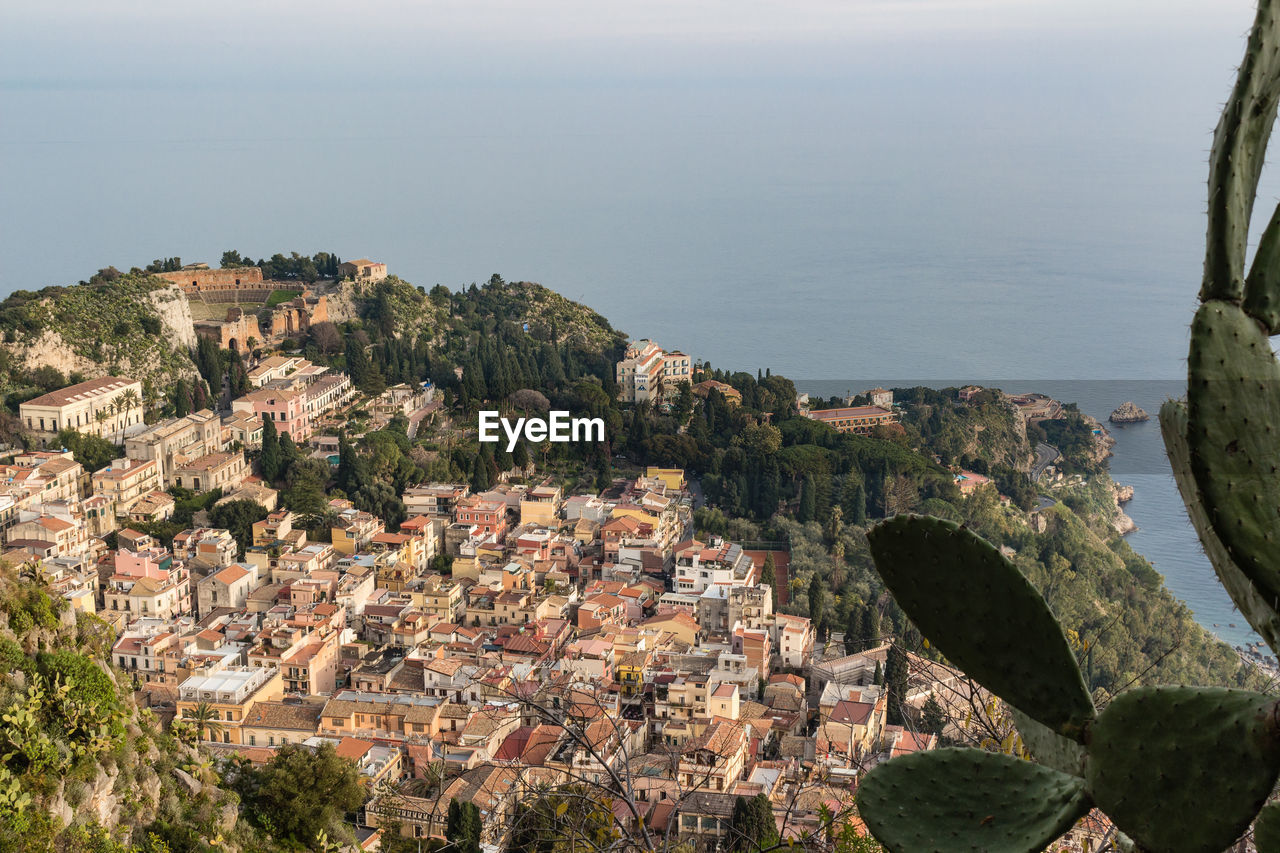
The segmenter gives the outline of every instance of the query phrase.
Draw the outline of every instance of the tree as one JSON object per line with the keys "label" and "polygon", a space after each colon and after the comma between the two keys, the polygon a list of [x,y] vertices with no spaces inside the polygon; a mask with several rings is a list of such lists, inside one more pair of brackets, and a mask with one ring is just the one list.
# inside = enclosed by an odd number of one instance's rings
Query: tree
{"label": "tree", "polygon": [[776,596],[776,567],[772,552],[767,552],[761,574],[760,583],[769,587],[774,590]]}
{"label": "tree", "polygon": [[881,616],[875,601],[867,603],[861,623],[862,628],[861,637],[864,648],[871,648],[879,641],[881,634]]}
{"label": "tree", "polygon": [[527,446],[523,440],[518,440],[512,454],[513,465],[519,470],[524,471],[528,467],[530,460]]}
{"label": "tree", "polygon": [[86,472],[94,472],[108,466],[119,455],[120,447],[99,436],[87,435],[73,430],[65,429],[57,434],[56,443],[65,449],[72,451],[74,459],[81,464]]}
{"label": "tree", "polygon": [[113,405],[118,419],[119,437],[117,444],[123,443],[124,432],[128,425],[128,414],[141,403],[138,392],[132,388],[127,388],[115,398]]}
{"label": "tree", "polygon": [[926,733],[941,736],[946,724],[946,717],[935,696],[930,695],[922,708],[920,729]]}
{"label": "tree", "polygon": [[179,378],[176,383],[173,394],[174,413],[176,417],[184,417],[190,413],[191,409],[191,391],[185,379]]}
{"label": "tree", "polygon": [[278,835],[304,844],[312,841],[323,831],[329,834],[347,833],[342,823],[343,815],[360,807],[365,801],[365,790],[358,771],[353,763],[339,756],[331,744],[326,743],[316,750],[297,744],[286,744],[280,747],[266,767],[260,772],[258,792],[254,804],[258,814],[269,817]]}
{"label": "tree", "polygon": [[486,458],[487,448],[474,456],[471,480],[472,491],[479,492],[487,491],[492,485],[489,459],[493,457]]}
{"label": "tree", "polygon": [[[194,725],[198,740],[212,739],[224,730],[221,721],[220,712],[207,701],[201,701],[183,717]],[[206,733],[210,734],[208,738],[204,737]]]}
{"label": "tree", "polygon": [[279,435],[272,419],[264,415],[263,419],[262,444],[259,459],[259,464],[263,478],[269,483],[274,483],[279,477],[282,471],[283,461],[279,440]]}
{"label": "tree", "polygon": [[325,355],[333,355],[342,350],[343,346],[342,338],[335,324],[327,320],[310,326],[309,331],[310,336],[318,349]]}
{"label": "tree", "polygon": [[215,507],[209,512],[213,526],[229,530],[243,552],[252,538],[252,525],[266,517],[268,513],[264,507],[254,501],[245,499],[230,501]]}
{"label": "tree", "polygon": [[459,853],[479,853],[482,823],[478,807],[471,801],[460,801],[455,798],[450,800],[446,830],[446,837]]}
{"label": "tree", "polygon": [[772,803],[766,795],[759,794],[749,799],[740,795],[736,798],[733,812],[730,821],[727,839],[729,850],[744,853],[769,850],[780,841]]}
{"label": "tree", "polygon": [[797,518],[801,523],[806,523],[815,519],[816,515],[816,496],[815,492],[816,486],[812,475],[806,475],[803,480]]}
{"label": "tree", "polygon": [[819,572],[815,571],[812,576],[809,587],[809,618],[816,624],[820,619],[825,611],[826,597],[826,589],[822,578]]}
{"label": "tree", "polygon": [[909,669],[906,654],[895,643],[889,646],[884,676],[888,696],[887,705],[887,720],[890,724],[903,725],[905,718],[904,709],[908,686]]}
{"label": "tree", "polygon": [[347,337],[345,348],[345,361],[346,371],[354,385],[361,387],[367,382],[373,370],[369,357],[364,345],[355,334]]}

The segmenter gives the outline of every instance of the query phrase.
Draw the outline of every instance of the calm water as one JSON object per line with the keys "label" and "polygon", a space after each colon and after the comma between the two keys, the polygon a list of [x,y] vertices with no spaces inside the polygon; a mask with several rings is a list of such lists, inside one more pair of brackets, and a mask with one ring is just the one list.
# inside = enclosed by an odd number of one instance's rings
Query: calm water
{"label": "calm water", "polygon": [[[258,257],[290,249],[380,259],[414,284],[459,286],[491,276],[539,281],[599,310],[617,326],[721,366],[802,376],[1021,376],[1053,394],[1051,381],[1179,377],[1203,254],[1205,153],[1253,11],[1247,0],[1177,0],[1153,17],[1142,3],[993,3],[806,3],[777,15],[768,3],[685,9],[684,4],[565,7],[562,18],[492,3],[459,25],[471,3],[378,8],[358,19],[322,3],[304,15],[256,8],[239,23],[235,13],[84,4],[77,15],[37,3],[0,12],[0,293],[76,281],[109,264],[125,269],[165,255],[214,262],[229,247]],[[1236,621],[1194,544],[1150,424],[1117,431],[1115,476],[1138,490],[1129,511],[1142,529],[1131,538],[1208,626]],[[1127,398],[1153,411],[1162,394],[1086,384],[1059,394],[1099,416]],[[1260,198],[1264,223],[1280,182],[1266,175]],[[1217,627],[1233,643],[1245,635]]]}

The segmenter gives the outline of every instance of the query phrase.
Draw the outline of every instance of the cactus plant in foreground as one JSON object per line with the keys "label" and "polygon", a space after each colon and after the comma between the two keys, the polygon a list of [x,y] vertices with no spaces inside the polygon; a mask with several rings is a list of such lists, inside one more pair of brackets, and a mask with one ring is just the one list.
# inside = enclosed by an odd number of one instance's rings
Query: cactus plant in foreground
{"label": "cactus plant in foreground", "polygon": [[[1176,853],[1215,853],[1234,843],[1256,817],[1255,841],[1261,853],[1280,853],[1280,804],[1264,806],[1280,774],[1280,701],[1249,691],[1188,687],[1141,688],[1125,692],[1096,714],[1076,663],[1044,601],[1009,561],[969,531],[938,519],[898,516],[868,534],[877,568],[902,609],[950,660],[1009,704],[1029,750],[1042,766],[1033,769],[1012,758],[970,750],[925,752],[887,762],[865,776],[857,798],[864,818],[878,839],[892,851],[958,850],[1039,851],[1093,805],[1105,811],[1135,849]],[[1215,132],[1210,162],[1208,228],[1200,307],[1191,326],[1187,403],[1167,402],[1160,417],[1169,457],[1190,517],[1223,584],[1251,625],[1280,654],[1280,368],[1268,339],[1280,331],[1280,207],[1273,215],[1246,276],[1246,245],[1257,186],[1280,100],[1280,29],[1275,0],[1261,0],[1235,85]]]}
{"label": "cactus plant in foreground", "polygon": [[968,529],[934,518],[898,515],[869,533],[872,556],[887,587],[924,635],[951,660],[1011,706],[1028,749],[1041,764],[1036,775],[1017,775],[1018,759],[971,750],[938,750],[889,761],[867,774],[857,797],[862,816],[881,843],[896,852],[968,850],[1040,851],[1094,805],[1102,809],[1125,834],[1147,850],[1210,853],[1225,849],[1246,830],[1280,776],[1280,701],[1258,692],[1212,688],[1139,688],[1122,694],[1096,714],[1075,660],[1045,602],[1011,562]]}

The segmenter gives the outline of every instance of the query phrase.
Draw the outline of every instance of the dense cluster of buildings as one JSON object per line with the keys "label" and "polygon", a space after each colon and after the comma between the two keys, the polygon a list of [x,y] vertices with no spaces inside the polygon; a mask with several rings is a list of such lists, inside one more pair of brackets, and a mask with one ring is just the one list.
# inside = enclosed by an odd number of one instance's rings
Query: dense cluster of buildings
{"label": "dense cluster of buildings", "polygon": [[[111,657],[159,716],[199,728],[209,748],[265,762],[280,745],[333,743],[373,785],[434,778],[431,796],[375,795],[362,816],[369,834],[390,823],[414,838],[442,834],[450,800],[464,797],[482,808],[486,843],[501,844],[512,830],[518,804],[538,786],[586,777],[609,789],[620,774],[634,780],[630,817],[660,834],[704,839],[724,836],[737,795],[764,793],[776,804],[779,824],[791,833],[814,829],[823,803],[849,803],[853,768],[936,742],[886,724],[885,693],[872,676],[885,648],[815,666],[815,636],[808,619],[778,612],[757,553],[718,537],[694,538],[683,471],[658,468],[594,494],[566,495],[551,481],[474,493],[466,484],[423,484],[402,495],[410,517],[394,533],[377,517],[334,499],[324,535],[310,537],[287,508],[272,509],[242,550],[228,530],[196,526],[180,532],[169,548],[111,515],[92,522],[69,508],[99,500],[104,507],[136,504],[164,487],[224,465],[227,433],[222,419],[203,411],[129,436],[126,457],[91,475],[92,496],[76,498],[84,474],[67,454],[49,450],[20,455],[5,474],[46,494],[36,515],[24,511],[6,533],[7,560],[33,566],[78,609],[95,612],[118,630]],[[264,364],[263,387],[307,368]],[[115,529],[115,548],[99,537]]]}
{"label": "dense cluster of buildings", "polygon": [[[325,528],[309,533],[252,473],[242,449],[260,444],[264,422],[325,454],[327,427],[356,394],[346,376],[287,355],[255,363],[248,375],[251,390],[220,415],[209,411],[142,425],[136,383],[115,377],[83,384],[25,403],[21,416],[38,435],[91,423],[123,444],[125,456],[88,473],[66,451],[51,449],[21,453],[0,469],[0,523],[8,561],[35,569],[78,610],[95,612],[117,630],[111,659],[133,682],[140,700],[174,725],[191,726],[210,749],[265,763],[281,745],[333,743],[367,778],[372,797],[360,819],[370,836],[391,829],[416,838],[442,835],[451,800],[473,801],[483,813],[485,844],[503,845],[524,812],[519,806],[547,786],[584,780],[611,802],[616,821],[629,830],[706,844],[725,838],[737,797],[763,794],[772,803],[780,831],[791,837],[820,828],[822,811],[849,809],[857,775],[881,760],[938,745],[935,737],[888,723],[885,645],[852,655],[825,656],[808,618],[779,611],[773,585],[762,580],[766,554],[717,536],[696,537],[683,470],[652,468],[597,493],[565,494],[557,483],[502,484],[478,494],[460,483],[428,483],[401,494],[409,518],[396,530],[345,500],[330,500]],[[258,500],[268,511],[242,548],[230,531],[193,523],[167,546],[135,528],[173,512],[172,486]],[[692,375],[688,357],[643,341],[632,345],[617,374],[630,400],[655,400]],[[909,702],[920,706],[955,674],[914,660]],[[424,390],[392,388],[370,406],[389,417],[424,403]],[[731,387],[713,382],[694,389],[736,403]],[[386,792],[417,779],[416,795]]]}

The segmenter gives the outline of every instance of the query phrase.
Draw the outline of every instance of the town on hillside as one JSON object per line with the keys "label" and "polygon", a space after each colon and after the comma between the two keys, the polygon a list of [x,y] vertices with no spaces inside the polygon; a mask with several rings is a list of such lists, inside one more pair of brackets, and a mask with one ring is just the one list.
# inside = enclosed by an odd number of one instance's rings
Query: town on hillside
{"label": "town on hillside", "polygon": [[[328,320],[326,297],[307,288],[259,313],[241,306],[267,303],[279,287],[250,267],[163,272],[195,303],[228,307],[224,319],[197,321],[200,338],[243,364],[244,375],[202,396],[186,389],[190,411],[157,419],[146,409],[139,379],[104,375],[21,402],[18,419],[28,441],[4,462],[0,493],[5,562],[49,585],[76,613],[93,613],[113,630],[109,657],[138,700],[168,729],[222,760],[266,766],[283,746],[330,747],[359,770],[368,798],[348,819],[361,849],[392,849],[389,838],[425,841],[456,831],[460,803],[473,804],[481,818],[475,841],[483,850],[511,850],[547,817],[528,806],[556,789],[577,792],[569,811],[640,839],[706,850],[738,849],[749,817],[779,839],[816,838],[836,818],[863,836],[853,800],[860,775],[891,757],[939,747],[953,719],[984,699],[960,674],[936,660],[904,650],[867,615],[858,636],[780,609],[791,594],[789,541],[736,541],[725,533],[700,532],[693,516],[705,498],[690,470],[652,465],[574,488],[523,448],[495,477],[480,460],[470,481],[408,483],[390,496],[403,511],[388,517],[280,476],[282,454],[349,479],[351,443],[382,431],[465,436],[472,425],[455,422],[431,380],[395,383],[369,394],[347,371],[315,363],[280,343]],[[618,402],[668,412],[696,401],[734,409],[744,395],[726,380],[703,377],[691,356],[642,339],[627,344],[614,365]],[[860,437],[902,433],[893,392],[878,388],[840,400],[786,402],[815,423]],[[338,276],[380,282],[386,266],[364,260],[340,265]],[[982,473],[955,467],[946,475],[964,496],[992,482]],[[1024,418],[1043,417],[1052,400],[1009,398]],[[1084,824],[1063,842],[1083,849],[1107,829]],[[91,471],[78,460],[91,440],[110,455]]]}

